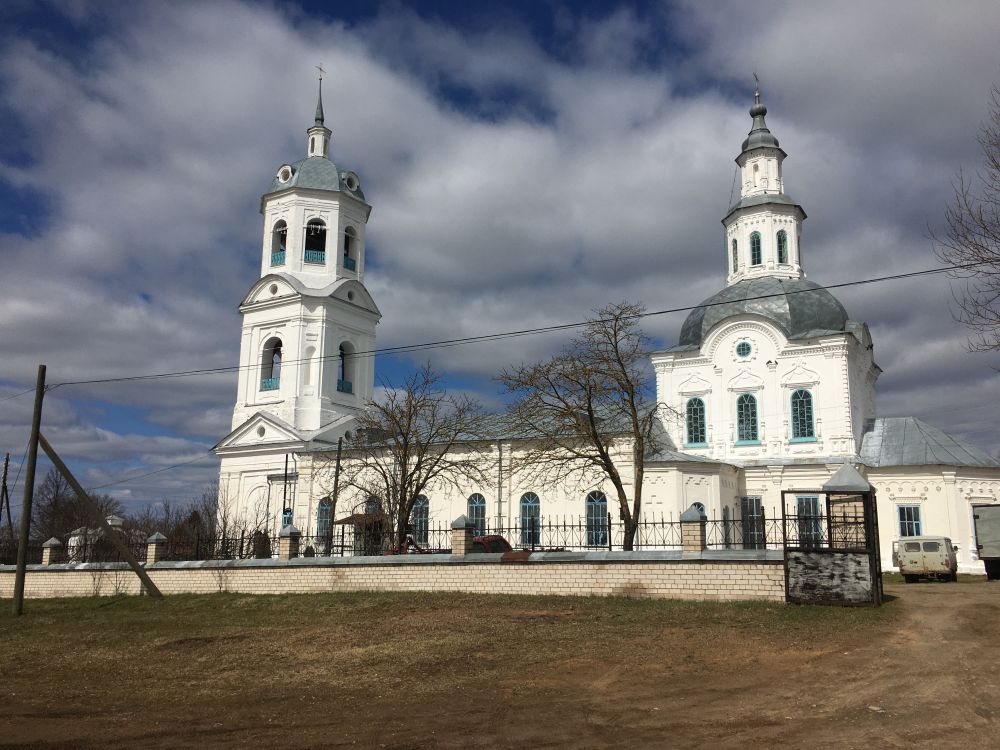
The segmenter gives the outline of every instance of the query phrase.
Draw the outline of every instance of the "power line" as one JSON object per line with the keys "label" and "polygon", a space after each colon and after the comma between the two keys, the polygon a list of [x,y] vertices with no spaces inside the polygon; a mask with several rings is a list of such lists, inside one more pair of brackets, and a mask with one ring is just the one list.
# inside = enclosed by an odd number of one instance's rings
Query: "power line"
{"label": "power line", "polygon": [[[568,330],[588,325],[593,321],[579,321],[532,328],[407,345],[402,345],[352,353],[350,357],[370,357],[449,347]],[[231,372],[255,368],[256,365],[234,365],[222,367],[120,377],[60,382],[52,386],[84,385],[186,377]],[[967,269],[986,264],[983,262],[940,267],[822,286],[815,288],[828,290],[883,282]],[[788,295],[816,291],[811,288],[749,297],[742,299],[705,303],[645,312],[634,317],[643,318],[688,311],[699,308],[730,304],[737,301],[753,301]],[[317,361],[326,361],[338,358],[339,354],[321,356],[282,361],[283,365]]]}
{"label": "power line", "polygon": [[203,461],[210,457],[209,455],[202,455],[191,460],[164,467],[145,473],[134,476],[127,477],[94,487],[88,488],[89,492],[133,481],[144,478],[173,469],[185,466],[201,461]]}

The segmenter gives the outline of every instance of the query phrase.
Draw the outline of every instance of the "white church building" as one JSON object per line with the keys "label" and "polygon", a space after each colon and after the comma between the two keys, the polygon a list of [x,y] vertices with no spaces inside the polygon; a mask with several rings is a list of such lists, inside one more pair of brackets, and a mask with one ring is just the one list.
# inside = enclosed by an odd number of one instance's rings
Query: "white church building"
{"label": "white church building", "polygon": [[[853,320],[832,293],[806,277],[802,251],[803,208],[786,193],[781,166],[786,155],[765,123],[766,108],[756,93],[751,128],[738,156],[741,196],[725,217],[720,259],[725,265],[725,287],[688,314],[676,346],[652,354],[657,401],[665,405],[662,447],[644,461],[643,515],[675,519],[695,502],[713,519],[780,518],[782,490],[799,491],[789,512],[811,513],[819,498],[813,494],[845,463],[856,465],[876,490],[883,568],[892,569],[892,543],[905,535],[948,535],[958,547],[962,572],[984,572],[974,550],[973,505],[1000,503],[1000,461],[914,417],[877,417],[875,386],[880,373],[867,324]],[[353,355],[374,350],[380,311],[364,284],[366,224],[371,213],[357,174],[334,165],[320,96],[304,159],[280,167],[262,201],[261,275],[239,305],[243,317],[239,379],[231,433],[214,448],[220,459],[220,500],[231,514],[273,533],[289,522],[310,536],[330,527],[330,471],[338,438],[350,436],[355,417],[374,393],[374,357]],[[500,436],[490,447],[493,479],[481,486],[430,492],[420,510],[425,521],[445,525],[462,513],[500,527],[516,527],[526,512],[536,517],[588,518],[614,493],[595,476],[593,486],[536,487],[510,463],[519,445]],[[358,511],[364,498],[340,498],[336,518]]]}

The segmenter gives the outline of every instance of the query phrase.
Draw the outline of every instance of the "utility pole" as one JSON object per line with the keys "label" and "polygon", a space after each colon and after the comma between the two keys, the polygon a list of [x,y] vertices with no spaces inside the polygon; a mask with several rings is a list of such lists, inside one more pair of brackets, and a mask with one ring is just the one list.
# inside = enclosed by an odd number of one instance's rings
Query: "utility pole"
{"label": "utility pole", "polygon": [[7,483],[10,453],[5,454],[2,478],[2,488],[0,488],[0,493],[2,493],[0,508],[0,514],[5,506],[6,507],[8,531],[9,538],[13,541],[14,536],[13,531],[10,504],[9,492]]}
{"label": "utility pole", "polygon": [[12,611],[14,616],[20,616],[23,612],[23,603],[28,544],[32,511],[33,492],[38,448],[43,398],[45,389],[46,365],[39,364],[37,374],[35,396],[31,430],[29,439],[22,508],[16,564],[16,572]]}

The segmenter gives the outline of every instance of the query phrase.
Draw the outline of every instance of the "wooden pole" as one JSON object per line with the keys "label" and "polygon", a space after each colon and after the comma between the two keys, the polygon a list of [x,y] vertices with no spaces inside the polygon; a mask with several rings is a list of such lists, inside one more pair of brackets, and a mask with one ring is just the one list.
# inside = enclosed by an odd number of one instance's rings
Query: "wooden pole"
{"label": "wooden pole", "polygon": [[37,374],[35,396],[31,430],[29,439],[23,498],[19,532],[19,540],[16,563],[16,574],[12,609],[14,617],[23,614],[23,603],[27,557],[27,552],[32,512],[33,492],[40,432],[40,425],[45,384],[46,365],[39,364]]}
{"label": "wooden pole", "polygon": [[110,526],[95,504],[48,442],[43,435],[38,433],[38,442],[49,458],[78,496],[85,507],[89,507],[92,513],[98,520],[108,539],[142,582],[150,596],[161,599],[162,594],[149,577],[148,574],[138,562],[121,538],[118,532]]}
{"label": "wooden pole", "polygon": [[[7,516],[8,534],[11,540],[14,538],[10,505],[10,497],[7,482],[8,476],[9,462],[10,454],[6,452],[4,462],[2,484],[2,497],[3,505],[6,509]],[[0,512],[4,509],[0,507]]]}

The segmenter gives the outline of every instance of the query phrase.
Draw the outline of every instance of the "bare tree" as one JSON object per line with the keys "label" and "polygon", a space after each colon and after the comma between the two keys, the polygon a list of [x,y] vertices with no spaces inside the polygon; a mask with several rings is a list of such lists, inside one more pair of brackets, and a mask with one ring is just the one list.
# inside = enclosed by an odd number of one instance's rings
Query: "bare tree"
{"label": "bare tree", "polygon": [[960,172],[955,188],[953,201],[946,210],[946,229],[944,237],[934,236],[938,243],[937,255],[946,264],[966,267],[954,272],[954,276],[966,279],[964,291],[955,294],[957,318],[971,329],[968,347],[973,351],[1000,350],[1000,87],[994,86],[991,92],[990,119],[981,128],[978,138],[986,163],[973,181]]}
{"label": "bare tree", "polygon": [[426,365],[406,379],[400,388],[391,388],[384,382],[385,395],[382,400],[369,402],[357,419],[357,429],[345,452],[340,481],[342,487],[354,488],[364,497],[378,498],[386,515],[392,524],[394,543],[399,546],[406,540],[407,528],[414,504],[419,497],[443,485],[459,487],[465,482],[483,481],[486,476],[483,457],[487,447],[480,439],[483,416],[481,405],[466,395],[448,395],[440,386],[440,376]]}
{"label": "bare tree", "polygon": [[[33,537],[44,539],[61,536],[79,527],[95,527],[98,522],[93,513],[93,508],[81,501],[58,470],[53,468],[48,471],[41,484],[36,491],[32,510],[31,531]],[[107,495],[90,495],[97,512],[104,517],[112,514],[119,515],[123,514],[123,507],[119,501]]]}
{"label": "bare tree", "polygon": [[[641,510],[645,455],[655,450],[656,404],[648,400],[650,390],[644,370],[649,360],[648,340],[638,325],[644,307],[623,301],[603,308],[590,320],[582,335],[572,341],[563,351],[546,361],[505,370],[498,376],[505,389],[517,399],[509,411],[515,433],[526,440],[520,454],[519,466],[553,485],[595,476],[608,479],[614,487],[625,528],[623,548],[632,550]],[[627,474],[631,473],[631,498],[627,486]]]}

